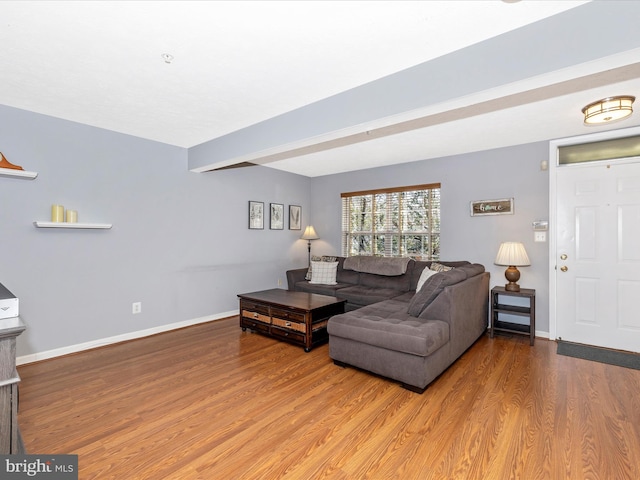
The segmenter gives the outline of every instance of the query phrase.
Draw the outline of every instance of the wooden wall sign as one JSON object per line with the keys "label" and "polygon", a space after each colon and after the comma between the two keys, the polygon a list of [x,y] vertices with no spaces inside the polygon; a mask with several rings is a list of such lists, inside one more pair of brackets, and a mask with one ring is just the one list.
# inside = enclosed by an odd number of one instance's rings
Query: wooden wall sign
{"label": "wooden wall sign", "polygon": [[471,216],[495,215],[512,214],[514,213],[514,201],[515,200],[512,198],[507,199],[472,201],[470,205]]}

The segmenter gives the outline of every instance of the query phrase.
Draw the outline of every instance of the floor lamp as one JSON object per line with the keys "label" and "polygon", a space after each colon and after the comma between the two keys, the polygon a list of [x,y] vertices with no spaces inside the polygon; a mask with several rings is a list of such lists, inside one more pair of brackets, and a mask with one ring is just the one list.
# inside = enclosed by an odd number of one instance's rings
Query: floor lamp
{"label": "floor lamp", "polygon": [[308,264],[310,267],[311,255],[311,240],[315,240],[320,238],[319,237],[316,232],[313,226],[310,225],[305,228],[305,230],[303,234],[300,238],[308,241]]}

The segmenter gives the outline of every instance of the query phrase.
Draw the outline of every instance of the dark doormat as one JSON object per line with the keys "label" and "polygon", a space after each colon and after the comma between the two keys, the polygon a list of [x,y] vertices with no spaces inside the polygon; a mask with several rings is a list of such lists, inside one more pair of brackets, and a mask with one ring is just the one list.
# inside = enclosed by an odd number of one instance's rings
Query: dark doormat
{"label": "dark doormat", "polygon": [[625,352],[592,346],[573,343],[557,340],[557,354],[579,358],[604,363],[615,365],[628,368],[640,370],[640,354]]}

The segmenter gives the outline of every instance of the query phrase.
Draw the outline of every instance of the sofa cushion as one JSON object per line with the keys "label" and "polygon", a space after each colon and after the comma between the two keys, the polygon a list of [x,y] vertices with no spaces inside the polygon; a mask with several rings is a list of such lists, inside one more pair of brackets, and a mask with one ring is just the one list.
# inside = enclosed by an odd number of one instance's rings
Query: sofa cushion
{"label": "sofa cushion", "polygon": [[360,273],[353,270],[345,270],[344,267],[345,257],[338,257],[337,281],[340,283],[346,283],[354,285],[360,283]]}
{"label": "sofa cushion", "polygon": [[396,276],[405,274],[409,263],[412,259],[408,257],[383,257],[358,255],[345,258],[344,268],[348,270],[353,270],[364,273],[368,273],[387,276]]}
{"label": "sofa cushion", "polygon": [[407,311],[411,316],[418,317],[423,310],[443,291],[446,286],[453,285],[465,280],[467,277],[466,272],[459,268],[444,272],[440,272],[430,277],[421,288],[414,296],[409,303]]}
{"label": "sofa cushion", "polygon": [[474,264],[470,264],[459,267],[457,268],[460,270],[465,272],[468,278],[484,273],[485,269],[483,265],[475,263]]}
{"label": "sofa cushion", "polygon": [[317,262],[311,261],[312,276],[310,282],[313,284],[336,285],[337,283],[336,279],[338,262],[331,262],[321,261]]}
{"label": "sofa cushion", "polygon": [[396,297],[405,293],[405,291],[388,288],[371,287],[362,285],[352,285],[347,287],[340,289],[339,298],[344,299],[351,303],[359,305],[368,305]]}
{"label": "sofa cushion", "polygon": [[449,341],[449,327],[447,323],[439,320],[430,320],[411,317],[406,313],[406,303],[392,299],[343,314],[332,317],[328,323],[328,333],[332,336],[336,336],[387,349],[424,357],[429,356]]}
{"label": "sofa cushion", "polygon": [[295,285],[295,291],[299,291],[304,292],[332,296],[338,296],[337,292],[341,289],[352,285],[348,284],[340,283],[339,282],[335,285],[313,284],[308,281],[298,281]]}
{"label": "sofa cushion", "polygon": [[409,290],[410,284],[410,275],[392,276],[387,276],[363,273],[360,273],[360,278],[359,285],[367,287],[390,289],[397,290],[405,292]]}
{"label": "sofa cushion", "polygon": [[436,262],[430,261],[415,261],[413,271],[411,276],[410,285],[410,290],[418,291],[417,284],[419,280],[421,274],[425,268],[429,268],[434,263],[439,263],[443,265],[457,268],[461,266],[471,264],[467,261],[440,261]]}

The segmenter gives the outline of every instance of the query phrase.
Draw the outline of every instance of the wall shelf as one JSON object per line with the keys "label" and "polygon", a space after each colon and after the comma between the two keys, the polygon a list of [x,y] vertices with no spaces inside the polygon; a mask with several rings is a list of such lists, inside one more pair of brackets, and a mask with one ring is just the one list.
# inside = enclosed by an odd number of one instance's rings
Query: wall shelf
{"label": "wall shelf", "polygon": [[0,168],[0,176],[13,177],[23,178],[28,179],[33,179],[37,177],[38,173],[29,171],[13,169],[5,168]]}
{"label": "wall shelf", "polygon": [[112,228],[112,224],[92,223],[75,223],[57,222],[53,222],[35,221],[34,225],[39,228],[56,228],[79,229],[108,229]]}

